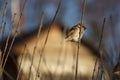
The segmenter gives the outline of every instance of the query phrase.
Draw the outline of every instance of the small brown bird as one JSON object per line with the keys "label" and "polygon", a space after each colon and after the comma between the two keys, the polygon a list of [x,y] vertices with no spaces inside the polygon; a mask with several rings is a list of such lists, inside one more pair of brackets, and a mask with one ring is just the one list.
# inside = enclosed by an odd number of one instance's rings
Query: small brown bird
{"label": "small brown bird", "polygon": [[78,42],[79,40],[79,36],[80,34],[80,39],[81,39],[83,35],[86,28],[84,25],[85,24],[78,24],[74,26],[73,26],[68,33],[66,37],[66,40],[69,41],[73,41]]}

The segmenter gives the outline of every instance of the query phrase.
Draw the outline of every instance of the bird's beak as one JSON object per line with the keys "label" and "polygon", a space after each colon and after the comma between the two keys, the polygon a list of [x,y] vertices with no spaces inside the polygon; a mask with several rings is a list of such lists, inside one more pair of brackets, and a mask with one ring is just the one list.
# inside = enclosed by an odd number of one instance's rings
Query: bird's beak
{"label": "bird's beak", "polygon": [[85,30],[88,28],[84,27]]}

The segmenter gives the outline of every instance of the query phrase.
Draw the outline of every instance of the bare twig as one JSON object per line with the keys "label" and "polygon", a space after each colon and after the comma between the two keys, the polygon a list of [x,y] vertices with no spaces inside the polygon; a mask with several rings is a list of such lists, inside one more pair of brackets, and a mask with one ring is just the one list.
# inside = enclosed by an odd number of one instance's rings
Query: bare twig
{"label": "bare twig", "polygon": [[0,12],[0,17],[1,15],[3,20],[3,16],[4,18],[6,14],[6,10],[8,5],[8,0],[6,0],[6,1],[3,7]]}
{"label": "bare twig", "polygon": [[[75,66],[76,64],[75,69],[75,80],[77,80],[78,72],[78,61],[79,53],[81,38],[80,40],[81,33],[81,29],[80,27],[79,35],[78,44],[76,57],[76,62]],[[82,6],[82,11],[81,22],[81,26],[83,24],[84,12],[85,12],[86,0],[84,0],[83,7]]]}
{"label": "bare twig", "polygon": [[[103,36],[104,32],[103,34],[105,22],[106,19],[104,18],[102,27],[102,31],[101,32],[99,44],[98,48],[98,52],[100,52],[101,45]],[[95,61],[95,63],[92,76],[92,80],[94,80],[95,71],[97,64],[97,63],[99,59],[98,56]]]}
{"label": "bare twig", "polygon": [[7,8],[8,4],[7,0],[6,2],[3,10],[2,19],[2,24],[1,31],[0,31],[2,36],[2,40],[3,42],[5,28],[6,24],[5,19]]}
{"label": "bare twig", "polygon": [[[104,71],[103,71],[103,62],[102,62],[102,56],[101,56],[101,53],[100,53],[100,66],[101,66],[100,68],[101,68],[100,80],[102,79],[102,76]],[[104,31],[104,25],[105,25],[105,17],[103,22],[103,28],[102,28],[101,37],[100,37],[100,44],[101,44],[103,38],[104,32],[103,31]],[[99,70],[100,70],[100,69],[98,69],[98,72],[100,72]],[[100,52],[100,48],[99,48],[99,52]],[[99,75],[99,73],[98,74]],[[100,45],[101,46],[101,45]],[[98,79],[98,78],[97,79]]]}
{"label": "bare twig", "polygon": [[21,13],[17,26],[17,28],[13,36],[13,38],[9,49],[4,62],[3,65],[3,69],[4,69],[6,62],[11,50],[16,37],[18,32],[19,27],[21,20],[24,8],[25,8],[26,2],[28,0],[25,0],[24,3]]}
{"label": "bare twig", "polygon": [[66,48],[66,44],[65,47],[64,45],[65,49],[63,61],[64,62],[62,68],[63,70],[60,76],[60,79],[58,80],[62,80],[62,78],[65,72],[64,70],[65,68],[65,66],[64,66],[66,62],[66,58],[68,51],[67,53],[68,44]]}
{"label": "bare twig", "polygon": [[[55,69],[53,74],[57,74],[56,73],[61,62],[61,59],[60,59],[62,55],[62,52],[64,55],[63,51],[65,47],[64,36],[61,41],[61,46],[59,50],[57,61]],[[64,28],[64,35],[66,32],[66,28]],[[64,61],[65,61],[65,60],[64,59]],[[60,78],[60,80],[61,80],[61,79]]]}
{"label": "bare twig", "polygon": [[6,17],[6,12],[8,4],[8,2],[6,0],[5,6],[3,10],[2,20],[3,18],[4,20],[5,15]]}
{"label": "bare twig", "polygon": [[3,22],[2,29],[2,42],[4,40],[4,36],[5,32],[6,22]]}
{"label": "bare twig", "polygon": [[81,20],[81,24],[83,24],[84,15],[85,11],[86,4],[86,0],[84,0],[84,2],[82,8],[82,13]]}
{"label": "bare twig", "polygon": [[19,80],[19,78],[21,70],[22,61],[26,50],[26,44],[25,44],[22,56],[20,60],[18,73],[17,78],[16,80]]}
{"label": "bare twig", "polygon": [[4,73],[8,76],[10,80],[15,80],[7,71],[3,70]]}
{"label": "bare twig", "polygon": [[8,44],[10,37],[10,35],[12,27],[11,27],[14,22],[14,19],[16,15],[16,14],[15,12],[13,19],[12,21],[11,19],[10,29],[8,33],[8,35],[5,46],[3,53],[3,56],[2,57],[0,66],[2,67],[3,62],[5,55],[5,54],[7,50]]}
{"label": "bare twig", "polygon": [[79,39],[78,44],[76,57],[76,63],[75,66],[76,64],[75,69],[75,80],[77,80],[78,70],[78,62],[79,52],[81,39],[80,38],[81,32],[81,28],[79,34],[80,34],[79,37],[78,41]]}
{"label": "bare twig", "polygon": [[[47,43],[48,37],[52,26],[55,21],[55,19],[56,19],[57,15],[61,6],[62,0],[60,0],[58,7],[55,13],[55,16],[53,18],[52,22],[50,24],[48,28],[47,36],[46,36],[45,42],[40,53],[40,58],[39,58],[38,68],[40,67],[41,59],[42,59],[43,53]],[[46,61],[44,61],[46,65]],[[39,70],[39,69],[38,70]]]}
{"label": "bare twig", "polygon": [[[60,64],[61,60],[60,58],[61,58],[63,51],[65,44],[64,46],[65,42],[64,44],[64,39],[62,39],[61,44],[61,46],[58,52],[59,52],[58,55],[57,62],[57,66],[56,66],[54,74],[56,74],[57,69]],[[65,31],[64,32],[65,34]],[[64,38],[64,37],[63,36],[63,38]]]}
{"label": "bare twig", "polygon": [[35,54],[38,44],[39,40],[40,34],[43,24],[44,16],[44,11],[41,16],[41,18],[39,26],[39,30],[36,37],[36,41],[32,55],[31,63],[29,72],[28,79],[29,80],[30,80],[31,71],[32,67]]}

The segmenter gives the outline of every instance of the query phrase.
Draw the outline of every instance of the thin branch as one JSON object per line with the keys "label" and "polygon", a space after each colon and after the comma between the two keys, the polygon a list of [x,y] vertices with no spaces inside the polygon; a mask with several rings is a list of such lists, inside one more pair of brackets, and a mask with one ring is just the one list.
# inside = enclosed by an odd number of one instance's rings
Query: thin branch
{"label": "thin branch", "polygon": [[15,80],[7,71],[3,70],[4,73],[8,76],[10,80]]}
{"label": "thin branch", "polygon": [[[78,45],[77,49],[76,60],[75,73],[75,80],[77,80],[78,72],[78,61],[79,53],[81,38],[80,40],[81,32],[81,28],[80,28],[78,41]],[[86,0],[84,0],[82,10],[81,22],[81,26],[83,24],[84,12],[85,12]]]}
{"label": "thin branch", "polygon": [[[103,26],[101,34],[100,41],[99,51],[100,53],[101,43],[103,38],[104,32],[105,19],[104,17],[104,19]],[[103,66],[101,52],[100,55],[100,63],[102,74],[101,72],[100,78],[102,78],[102,75],[104,71],[103,70]]]}
{"label": "thin branch", "polygon": [[[61,62],[61,59],[60,59],[62,55],[64,48],[65,44],[64,46],[65,42],[64,41],[64,36],[61,41],[61,46],[58,52],[59,52],[58,55],[57,62],[54,73],[52,74],[56,74],[56,72]],[[63,32],[65,35],[66,31],[66,28],[64,28]]]}
{"label": "thin branch", "polygon": [[[47,36],[46,37],[45,42],[40,53],[40,56],[38,66],[38,71],[40,66],[40,65],[43,54],[44,50],[46,46],[49,34],[52,26],[55,21],[56,18],[60,8],[62,3],[62,0],[59,1],[61,2],[59,2],[57,10],[56,9],[55,16],[54,15],[53,19],[48,28]],[[46,62],[46,61],[45,60],[45,62]]]}
{"label": "thin branch", "polygon": [[101,71],[100,80],[102,80],[103,74],[104,72],[102,67]]}
{"label": "thin branch", "polygon": [[12,29],[12,27],[11,27],[14,22],[14,19],[16,15],[15,13],[12,21],[11,19],[10,29],[8,33],[8,34],[5,46],[3,53],[3,56],[2,57],[0,66],[2,66],[5,55],[6,52],[8,47],[8,43],[10,38],[10,34]]}
{"label": "thin branch", "polygon": [[[56,66],[54,71],[53,74],[56,74],[58,68],[61,62],[61,57],[63,52],[65,41],[64,43],[64,39],[62,39],[61,44],[61,46],[58,52],[60,52],[58,54]],[[64,37],[63,36],[63,38],[64,38]]]}
{"label": "thin branch", "polygon": [[4,37],[4,32],[6,24],[5,19],[7,8],[8,4],[7,0],[6,2],[3,10],[2,19],[2,23],[1,32],[0,30],[2,37],[2,42]]}
{"label": "thin branch", "polygon": [[32,67],[35,54],[38,44],[40,36],[40,34],[43,24],[44,16],[44,12],[42,12],[41,18],[39,26],[39,30],[36,37],[36,41],[32,55],[30,68],[28,78],[28,80],[30,80],[31,71]]}
{"label": "thin branch", "polygon": [[66,62],[67,59],[66,58],[68,51],[67,53],[68,44],[66,48],[66,45],[64,45],[65,49],[63,61],[62,71],[63,70],[60,76],[60,79],[58,80],[62,80],[62,78],[65,72],[65,66],[64,66]]}
{"label": "thin branch", "polygon": [[8,2],[6,0],[5,6],[3,10],[2,20],[3,19],[4,19],[6,15],[7,5],[8,7]]}
{"label": "thin branch", "polygon": [[83,6],[82,7],[82,11],[81,22],[79,23],[83,24],[84,15],[85,11],[86,4],[86,0],[84,0]]}
{"label": "thin branch", "polygon": [[[6,14],[6,10],[8,5],[8,0],[6,0],[6,1],[3,7],[0,12],[0,16],[2,16],[2,20]],[[3,14],[2,12],[3,10]]]}
{"label": "thin branch", "polygon": [[21,70],[22,61],[26,50],[26,44],[25,44],[22,56],[20,61],[18,73],[17,78],[17,80],[19,80],[19,78]]}
{"label": "thin branch", "polygon": [[[98,52],[100,52],[101,45],[103,36],[104,32],[103,34],[105,22],[106,19],[104,18],[102,27],[102,31],[101,32],[99,44],[98,48]],[[98,56],[95,61],[95,63],[92,76],[92,80],[94,80],[95,71],[97,64],[97,63],[99,59]]]}
{"label": "thin branch", "polygon": [[16,37],[18,32],[19,27],[22,17],[22,16],[26,3],[27,0],[25,0],[24,3],[21,13],[17,26],[17,28],[14,34],[10,47],[7,54],[3,65],[3,70],[4,68],[6,63],[11,50]]}
{"label": "thin branch", "polygon": [[97,78],[95,79],[99,79],[100,69],[101,71],[100,64],[98,67]]}
{"label": "thin branch", "polygon": [[76,63],[75,66],[76,64],[75,69],[75,80],[77,80],[78,72],[78,62],[79,52],[81,39],[80,38],[81,32],[81,28],[79,33],[80,34],[79,37],[78,41],[79,39],[78,44],[76,57]]}
{"label": "thin branch", "polygon": [[2,29],[2,42],[4,40],[4,36],[5,32],[6,22],[3,22]]}

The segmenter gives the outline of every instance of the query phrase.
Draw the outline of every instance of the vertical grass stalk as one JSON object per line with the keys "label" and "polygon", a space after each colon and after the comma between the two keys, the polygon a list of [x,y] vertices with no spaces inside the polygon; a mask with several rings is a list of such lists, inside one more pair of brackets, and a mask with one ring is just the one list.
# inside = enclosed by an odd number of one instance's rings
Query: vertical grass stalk
{"label": "vertical grass stalk", "polygon": [[22,56],[20,60],[19,68],[17,78],[16,80],[19,80],[19,78],[21,70],[22,61],[26,50],[27,45],[25,44]]}
{"label": "vertical grass stalk", "polygon": [[[55,20],[57,16],[62,3],[62,0],[60,0],[60,3],[59,1],[58,7],[53,18],[51,23],[49,24],[47,34],[44,44],[41,51],[40,52],[40,56],[38,66],[38,71],[41,63],[41,58],[42,60],[44,50],[46,46],[49,34],[52,26],[55,21]],[[44,61],[45,63],[47,62],[45,61]]]}
{"label": "vertical grass stalk", "polygon": [[5,29],[6,23],[5,19],[6,15],[7,8],[8,4],[7,0],[6,2],[3,10],[2,18],[2,22],[1,31],[0,30],[2,37],[2,41],[3,41]]}
{"label": "vertical grass stalk", "polygon": [[12,24],[14,23],[14,19],[16,15],[15,13],[12,21],[11,19],[10,29],[8,33],[7,39],[5,45],[5,46],[2,57],[0,66],[2,67],[3,62],[5,55],[6,52],[8,47],[8,43],[10,38],[10,34],[12,29]]}
{"label": "vertical grass stalk", "polygon": [[[100,38],[98,49],[98,52],[100,52],[101,45],[103,36],[104,32],[103,34],[105,22],[106,19],[104,18],[103,22],[102,29],[101,33]],[[92,76],[92,80],[94,80],[95,70],[97,65],[98,59],[99,61],[98,56],[95,61],[95,63]],[[101,53],[100,55],[100,60],[101,58]]]}
{"label": "vertical grass stalk", "polygon": [[5,60],[3,64],[3,70],[4,68],[6,63],[11,50],[16,37],[18,32],[19,27],[22,17],[23,11],[25,7],[26,3],[27,0],[25,0],[24,3],[20,16],[17,26],[15,33],[14,33],[12,41],[7,54]]}
{"label": "vertical grass stalk", "polygon": [[[78,72],[78,61],[79,53],[81,38],[80,40],[81,33],[81,29],[80,27],[79,35],[78,44],[76,57],[76,62],[75,66],[76,64],[75,69],[75,80],[77,80]],[[86,0],[84,0],[82,10],[81,22],[80,22],[82,26],[83,22],[84,15],[86,4]]]}
{"label": "vertical grass stalk", "polygon": [[30,80],[31,71],[32,67],[35,54],[38,44],[40,36],[40,33],[42,28],[44,17],[44,12],[42,12],[41,18],[39,26],[39,30],[36,37],[36,41],[32,55],[30,68],[28,76],[28,80]]}

